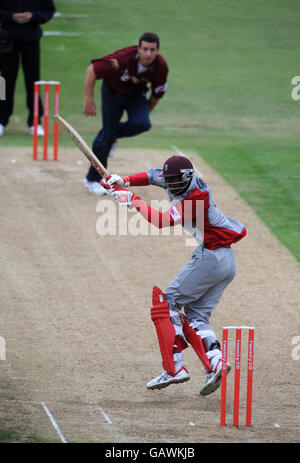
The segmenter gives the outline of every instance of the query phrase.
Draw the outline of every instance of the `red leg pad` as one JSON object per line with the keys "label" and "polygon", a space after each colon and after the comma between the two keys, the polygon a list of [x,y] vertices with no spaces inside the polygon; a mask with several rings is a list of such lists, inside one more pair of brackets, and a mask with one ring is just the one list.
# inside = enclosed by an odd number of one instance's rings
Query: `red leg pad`
{"label": "red leg pad", "polygon": [[173,353],[182,352],[182,350],[183,350],[188,347],[188,345],[182,337],[178,335],[176,335],[174,348]]}
{"label": "red leg pad", "polygon": [[170,315],[169,308],[168,304],[162,292],[158,287],[154,286],[153,288],[152,301],[153,305],[151,309],[151,318],[155,326],[162,358],[162,363],[163,367],[169,374],[174,375],[175,373],[175,367],[174,363],[173,352],[175,341],[176,334],[175,329],[170,319]]}
{"label": "red leg pad", "polygon": [[183,332],[186,339],[191,345],[201,361],[206,371],[209,372],[211,371],[211,365],[204,348],[202,339],[192,327],[191,327],[189,322],[182,312],[180,313],[180,317],[182,325]]}

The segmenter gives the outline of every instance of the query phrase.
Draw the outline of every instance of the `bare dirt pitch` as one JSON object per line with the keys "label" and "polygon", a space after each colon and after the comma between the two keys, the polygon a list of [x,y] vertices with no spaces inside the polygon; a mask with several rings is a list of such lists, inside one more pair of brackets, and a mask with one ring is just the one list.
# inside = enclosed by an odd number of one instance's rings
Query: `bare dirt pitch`
{"label": "bare dirt pitch", "polygon": [[[80,185],[89,165],[77,149],[60,149],[60,161],[32,162],[31,149],[0,148],[1,178],[1,290],[0,335],[6,344],[5,358],[0,361],[0,426],[18,430],[24,442],[38,437],[55,443],[62,440],[46,412],[44,404],[67,442],[195,443],[200,442],[300,442],[300,375],[295,340],[300,335],[299,314],[300,269],[294,258],[272,235],[232,188],[200,158],[193,156],[193,161],[211,187],[215,201],[225,214],[241,220],[248,228],[248,236],[234,247],[239,272],[212,316],[212,325],[220,339],[223,325],[252,325],[256,327],[253,411],[253,428],[245,428],[245,387],[241,388],[241,428],[232,428],[233,374],[228,377],[228,427],[219,427],[220,392],[201,398],[198,390],[205,377],[200,364],[192,349],[185,350],[185,360],[192,378],[189,382],[159,391],[147,391],[146,382],[161,372],[161,362],[158,345],[150,315],[152,286],[157,285],[164,289],[191,256],[194,247],[186,245],[187,236],[100,236],[96,229],[104,201],[112,201],[107,197],[100,198],[91,195]],[[123,175],[161,165],[170,152],[119,150],[116,157],[110,160],[109,170]],[[137,189],[144,199],[167,199],[166,193],[156,187]],[[242,370],[242,387],[246,372]]]}

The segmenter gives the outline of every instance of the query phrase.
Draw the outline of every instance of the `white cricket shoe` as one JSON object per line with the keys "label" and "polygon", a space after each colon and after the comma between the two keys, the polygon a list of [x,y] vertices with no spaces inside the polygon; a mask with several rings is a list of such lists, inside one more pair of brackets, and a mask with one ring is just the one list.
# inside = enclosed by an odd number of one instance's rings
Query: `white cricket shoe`
{"label": "white cricket shoe", "polygon": [[[210,394],[216,391],[219,387],[221,383],[222,371],[222,359],[219,359],[219,360],[215,368],[211,372],[207,373],[206,372],[206,377],[205,381],[200,390],[200,395],[205,396]],[[230,372],[231,368],[230,364],[228,362],[227,364],[227,374]]]}
{"label": "white cricket shoe", "polygon": [[4,125],[0,123],[0,136],[4,135]]}
{"label": "white cricket shoe", "polygon": [[183,365],[174,375],[174,376],[169,374],[164,370],[162,374],[156,378],[147,383],[147,388],[152,390],[165,388],[171,384],[177,384],[182,383],[187,381],[191,378],[190,377],[185,367]]}
{"label": "white cricket shoe", "polygon": [[108,157],[114,157],[117,151],[118,147],[118,140],[116,139],[112,145],[109,153]]}
{"label": "white cricket shoe", "polygon": [[[44,136],[44,130],[42,126],[40,125],[38,125],[37,128],[37,135],[40,136]],[[31,126],[29,129],[29,134],[32,135],[34,134],[34,126]]]}
{"label": "white cricket shoe", "polygon": [[107,194],[107,190],[98,182],[97,181],[91,182],[84,178],[83,183],[82,181],[83,186],[87,188],[90,192],[91,193],[95,195],[102,195]]}

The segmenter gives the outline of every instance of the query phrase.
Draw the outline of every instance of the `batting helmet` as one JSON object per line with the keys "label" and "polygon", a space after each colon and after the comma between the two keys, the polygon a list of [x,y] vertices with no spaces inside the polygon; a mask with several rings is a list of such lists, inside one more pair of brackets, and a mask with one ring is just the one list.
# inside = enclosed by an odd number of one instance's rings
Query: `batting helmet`
{"label": "batting helmet", "polygon": [[[166,160],[163,167],[163,172],[161,176],[166,178],[167,185],[169,190],[174,194],[178,194],[182,192],[186,188],[190,181],[193,175],[194,171],[193,165],[190,160],[183,156],[178,155],[174,155]],[[174,180],[171,178],[174,177]]]}
{"label": "batting helmet", "polygon": [[193,174],[194,169],[192,164],[190,160],[183,156],[178,155],[174,155],[166,160],[163,167],[163,171],[162,176],[165,177],[177,176],[183,173],[189,173]]}

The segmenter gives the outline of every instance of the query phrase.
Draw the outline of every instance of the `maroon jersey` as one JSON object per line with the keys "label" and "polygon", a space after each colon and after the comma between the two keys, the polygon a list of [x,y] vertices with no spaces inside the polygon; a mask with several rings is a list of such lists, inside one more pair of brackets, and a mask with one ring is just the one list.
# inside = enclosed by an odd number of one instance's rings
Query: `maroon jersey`
{"label": "maroon jersey", "polygon": [[152,96],[158,99],[164,96],[167,86],[168,65],[162,55],[158,53],[152,64],[143,72],[138,73],[138,46],[130,46],[117,51],[109,55],[91,61],[96,75],[96,79],[103,79],[112,89],[121,94],[130,94],[136,89],[147,90],[147,83],[151,84]]}

